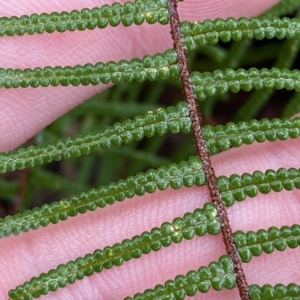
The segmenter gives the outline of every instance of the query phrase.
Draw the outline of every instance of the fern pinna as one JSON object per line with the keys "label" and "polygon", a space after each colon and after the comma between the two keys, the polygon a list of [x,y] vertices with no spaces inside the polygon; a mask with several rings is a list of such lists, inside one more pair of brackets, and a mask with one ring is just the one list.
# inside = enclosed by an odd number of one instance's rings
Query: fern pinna
{"label": "fern pinna", "polygon": [[[10,236],[26,236],[27,232],[53,226],[58,223],[82,215],[92,216],[91,212],[111,206],[113,212],[115,207],[131,198],[169,189],[201,187],[207,186],[209,191],[202,205],[171,220],[164,219],[156,226],[126,239],[118,240],[68,261],[61,260],[61,264],[48,271],[41,268],[41,273],[15,287],[9,287],[8,299],[31,299],[52,293],[58,299],[63,288],[96,273],[107,272],[135,259],[142,260],[145,255],[163,250],[173,244],[185,244],[184,240],[203,239],[205,235],[222,236],[225,247],[215,261],[209,262],[204,266],[195,261],[195,270],[188,270],[185,275],[179,275],[132,295],[121,293],[124,299],[181,299],[205,293],[212,289],[216,291],[237,289],[241,299],[300,299],[300,286],[292,282],[260,285],[248,282],[247,273],[242,268],[255,257],[274,252],[297,248],[300,243],[300,224],[273,226],[248,231],[232,228],[227,208],[245,200],[273,192],[291,191],[300,188],[300,173],[298,167],[285,168],[281,166],[263,171],[253,170],[240,175],[235,174],[216,176],[212,155],[245,145],[299,138],[300,132],[300,117],[290,118],[299,109],[300,71],[292,68],[298,54],[300,35],[299,2],[294,0],[283,0],[260,17],[237,19],[233,18],[188,22],[179,20],[176,0],[138,0],[134,2],[116,3],[79,11],[46,13],[0,18],[0,36],[17,36],[81,30],[103,30],[107,27],[139,25],[143,23],[169,25],[174,46],[164,52],[133,59],[72,66],[52,66],[21,69],[0,68],[0,87],[4,89],[33,87],[94,85],[111,83],[120,85],[124,83],[137,86],[144,82],[169,81],[177,88],[180,78],[185,102],[180,101],[175,105],[151,110],[153,104],[133,105],[133,118],[103,126],[95,132],[80,134],[46,144],[37,144],[0,154],[0,169],[2,173],[33,168],[32,177],[52,184],[63,179],[50,175],[41,165],[98,153],[111,152],[114,157],[121,153],[158,166],[120,180],[91,189],[82,184],[87,191],[28,210],[22,209],[17,213],[0,219],[0,238],[4,239]],[[147,139],[168,134],[193,134],[197,155],[188,157],[178,163],[154,156],[130,145]],[[283,45],[282,50],[275,54],[274,65],[269,68],[236,68],[246,56],[251,40],[279,39]],[[203,117],[211,112],[216,104],[226,100],[226,95],[241,92],[251,92],[251,96],[238,110],[233,120],[225,125],[204,125]],[[270,98],[275,90],[295,91],[282,113],[282,118],[251,120]],[[196,56],[192,53],[209,56],[221,69],[189,71]],[[110,108],[112,116],[119,109],[112,103],[103,103],[103,109]],[[3,181],[3,191],[9,194],[15,187]],[[75,191],[77,186],[66,180],[67,191]],[[148,148],[153,150],[159,147],[154,141]],[[110,232],[111,236],[117,237],[117,232]],[[111,294],[110,299],[120,297]],[[250,57],[249,64],[256,58]],[[224,44],[233,41],[229,47]]]}

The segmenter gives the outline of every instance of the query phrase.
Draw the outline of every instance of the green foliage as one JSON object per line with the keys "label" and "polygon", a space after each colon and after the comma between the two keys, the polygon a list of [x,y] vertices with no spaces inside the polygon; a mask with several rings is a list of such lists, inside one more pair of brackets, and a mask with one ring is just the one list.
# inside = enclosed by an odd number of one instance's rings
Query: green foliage
{"label": "green foliage", "polygon": [[181,30],[184,36],[185,44],[190,51],[207,44],[216,45],[219,41],[228,42],[232,40],[236,42],[241,40],[250,39],[254,39],[261,40],[266,38],[271,39],[275,38],[280,39],[286,38],[290,39],[295,37],[300,38],[300,24],[299,19],[279,18],[253,18],[249,19],[245,18],[241,18],[237,20],[233,18],[229,18],[225,20],[219,18],[214,21],[206,20],[203,22],[183,22],[181,25]]}
{"label": "green foliage", "polygon": [[271,70],[265,69],[259,70],[255,68],[252,68],[247,71],[243,69],[236,70],[230,69],[223,71],[218,70],[212,73],[207,72],[203,73],[195,72],[191,73],[191,78],[195,88],[195,92],[199,100],[203,100],[209,96],[219,95],[230,92],[236,93],[242,90],[248,92],[253,89],[260,90],[264,88],[268,88],[280,90],[281,89],[294,90],[298,92],[300,91],[300,72],[296,70],[291,71],[287,69],[279,70],[281,69],[273,68]]}
{"label": "green foliage", "polygon": [[179,76],[179,69],[177,65],[177,56],[172,48],[163,54],[157,54],[152,57],[147,54],[142,60],[135,58],[130,61],[122,60],[117,63],[112,61],[105,63],[99,62],[94,65],[88,63],[83,66],[79,65],[72,67],[69,66],[63,67],[58,66],[53,68],[48,66],[44,68],[26,69],[22,70],[18,69],[14,70],[10,69],[0,69],[0,87],[11,88],[21,88],[44,86],[42,87],[53,86],[66,86],[70,85],[74,86],[104,83],[106,84],[111,82],[117,84],[124,82],[129,83],[133,81],[142,82],[146,80],[153,81],[158,79],[162,80],[169,79],[177,80]]}
{"label": "green foliage", "polygon": [[[247,101],[240,110],[238,110],[236,115],[233,121],[243,120],[246,121],[251,119],[265,104],[268,100],[274,93],[274,89],[264,89],[262,90],[260,89],[253,93],[253,94]],[[300,43],[300,39],[295,38],[291,38],[286,40],[281,46],[282,50],[278,56],[273,66],[280,69],[290,69],[292,66],[296,58],[299,51]],[[284,116],[291,116],[294,114],[292,113],[289,114],[289,108],[287,107],[284,112]],[[289,104],[290,108],[292,105],[294,101]],[[297,17],[300,16],[298,12]],[[300,93],[295,93],[296,95]]]}
{"label": "green foliage", "polygon": [[287,170],[283,168],[281,168],[276,171],[269,169],[264,173],[260,171],[255,171],[252,175],[247,173],[240,176],[236,174],[232,175],[228,178],[224,176],[220,176],[218,179],[218,184],[221,194],[222,199],[227,207],[233,206],[234,201],[244,201],[248,197],[255,197],[259,192],[264,194],[268,194],[272,191],[279,192],[284,189],[290,191],[295,188],[300,189],[300,184],[299,169],[291,168]]}
{"label": "green foliage", "polygon": [[266,299],[270,300],[274,299],[298,299],[300,295],[300,290],[299,285],[293,284],[293,283],[286,286],[282,284],[278,284],[273,287],[273,286],[267,284],[262,287],[261,287],[257,285],[253,285],[250,287],[250,291],[251,299],[254,300],[262,300]]}
{"label": "green foliage", "polygon": [[68,262],[66,265],[61,264],[54,270],[50,270],[47,274],[43,273],[38,277],[34,277],[29,281],[9,292],[10,299],[22,299],[28,295],[35,298],[39,297],[51,291],[55,291],[59,288],[65,287],[68,283],[71,284],[77,280],[81,280],[86,276],[91,276],[95,272],[100,272],[104,269],[109,269],[113,267],[122,265],[124,261],[128,261],[134,258],[136,259],[140,257],[144,254],[148,254],[152,251],[158,251],[163,247],[167,247],[174,243],[179,243],[184,239],[191,240],[195,235],[200,236],[207,234],[215,235],[219,233],[221,226],[215,205],[211,203],[206,203],[203,209],[197,209],[192,213],[186,213],[183,218],[175,218],[172,223],[164,222],[160,228],[154,228],[149,232],[144,232],[139,236],[134,236],[131,240],[127,239],[120,243],[115,244],[111,247],[106,247],[102,250],[97,250],[92,254],[88,254],[84,257],[80,257],[73,261]]}
{"label": "green foliage", "polygon": [[138,141],[144,138],[145,136],[149,138],[157,134],[161,136],[169,132],[174,134],[179,132],[188,133],[190,130],[191,123],[188,116],[189,112],[186,104],[181,102],[175,107],[170,107],[166,109],[159,108],[154,114],[151,110],[143,116],[137,116],[132,120],[127,120],[123,123],[116,123],[112,126],[108,126],[102,130],[99,130],[91,134],[79,135],[73,138],[68,137],[64,140],[60,140],[55,144],[31,146],[27,148],[21,148],[17,150],[0,154],[0,172],[4,173],[8,171],[21,170],[30,167],[64,159],[75,158],[83,154],[88,154],[92,151],[106,150],[114,146],[119,146],[123,144],[128,144],[135,140]]}
{"label": "green foliage", "polygon": [[169,17],[167,9],[167,0],[154,1],[152,0],[138,0],[134,2],[125,2],[124,5],[116,2],[111,5],[105,5],[91,9],[85,8],[80,11],[74,10],[70,12],[64,12],[60,13],[54,12],[49,14],[45,13],[39,15],[37,14],[33,14],[29,16],[24,15],[20,17],[14,16],[10,18],[4,17],[0,18],[0,37],[5,35],[10,36],[17,35],[21,36],[27,34],[31,35],[36,33],[38,34],[58,32],[73,31],[78,30],[82,31],[88,29],[93,31],[96,27],[103,29],[109,25],[114,27],[122,24],[125,26],[130,26],[133,24],[140,25],[146,21],[147,23],[152,24],[158,22],[161,24],[167,24],[169,20]]}
{"label": "green foliage", "polygon": [[[99,130],[93,133],[71,137],[59,141],[55,144],[30,146],[26,148],[21,148],[5,153],[0,153],[0,172],[4,173],[8,171],[21,170],[43,164],[64,159],[76,158],[84,154],[88,154],[93,151],[106,150],[114,146],[119,146],[143,139],[145,137],[152,138],[155,134],[162,136],[169,132],[173,134],[181,132],[186,134],[190,133],[191,125],[188,108],[185,103],[179,102],[176,107],[168,107],[166,110],[161,108],[154,113],[150,111],[143,116],[137,116],[132,120],[127,120],[123,123],[116,123],[112,126],[108,126],[102,130]],[[262,119],[261,121],[253,120],[249,122],[229,123],[225,126],[219,125],[215,127],[209,125],[203,126],[203,133],[206,140],[208,149],[211,154],[215,154],[229,149],[232,147],[239,147],[243,144],[249,145],[255,142],[261,143],[265,141],[285,140],[288,138],[297,138],[300,133],[300,117],[292,119],[272,119],[274,120]]]}
{"label": "green foliage", "polygon": [[[99,104],[97,98],[91,99],[40,133],[44,143],[0,154],[0,173],[31,168],[29,178],[29,186],[39,178],[41,184],[54,191],[58,189],[55,182],[61,181],[61,190],[76,193],[81,188],[86,188],[87,192],[30,209],[27,203],[32,194],[28,187],[23,205],[19,213],[0,219],[0,238],[44,227],[130,198],[161,190],[204,185],[206,180],[200,158],[190,157],[192,145],[189,139],[177,146],[175,154],[167,153],[168,159],[157,154],[170,134],[191,133],[191,123],[188,105],[182,102],[178,88],[179,68],[177,64],[177,53],[171,48],[163,53],[125,61],[90,64],[62,67],[61,66],[29,69],[0,69],[0,88],[37,87],[98,84],[112,82],[119,86],[100,95],[104,100]],[[181,23],[181,28],[193,68],[191,79],[202,108],[209,118],[220,103],[228,100],[228,94],[255,91],[232,119],[246,121],[215,126],[207,125],[202,128],[210,155],[244,144],[298,138],[300,131],[300,118],[251,120],[276,91],[284,89],[295,92],[281,114],[285,117],[289,117],[299,110],[300,74],[297,68],[292,70],[299,52],[300,28],[300,18],[278,18],[299,9],[299,0],[283,0],[260,17],[236,19],[232,18]],[[74,261],[64,262],[56,268],[33,278],[9,292],[10,299],[32,299],[64,287],[96,272],[120,266],[127,261],[182,241],[207,234],[216,235],[221,231],[221,223],[214,204],[206,203],[203,208],[176,218],[170,223],[165,221],[160,227],[78,258]],[[0,36],[48,33],[103,28],[110,26],[141,24],[146,21],[149,25],[156,23],[165,24],[169,23],[168,0],[138,0],[122,5],[118,3],[77,11],[6,18],[0,18]],[[211,287],[216,290],[233,289],[236,285],[236,277],[231,259],[225,255],[215,262],[167,282],[125,299],[183,299],[199,292],[206,293]],[[220,176],[217,181],[222,199],[227,207],[261,193],[278,192],[300,188],[299,169],[293,168],[279,170],[256,171],[252,174]],[[236,246],[242,262],[250,262],[253,256],[299,247],[300,235],[300,225],[296,224],[290,227],[285,226],[246,232],[238,231],[233,234]],[[281,285],[250,286],[250,299],[299,299],[299,286],[292,283],[287,286]],[[77,158],[84,154],[78,177],[78,182],[74,188],[68,179],[43,169],[40,165],[67,159],[71,167],[81,163]],[[100,156],[107,178],[95,178],[91,184],[88,177]],[[266,44],[249,47],[253,40],[284,39],[278,54],[277,48]],[[3,179],[1,195],[9,198],[18,188],[15,181],[8,185]],[[130,158],[134,163],[127,173],[118,173],[123,157]],[[170,101],[160,96],[170,83],[176,106],[170,106]],[[81,128],[82,133],[73,137],[63,128],[72,128],[74,118]],[[271,67],[254,67],[271,57],[274,61]],[[109,173],[116,173],[126,179],[116,180]],[[159,97],[168,108],[163,108],[156,103]],[[142,94],[147,95],[141,104],[137,100]]]}
{"label": "green foliage", "polygon": [[149,169],[146,173],[139,173],[135,176],[130,176],[125,180],[120,180],[116,183],[111,183],[106,186],[91,190],[87,193],[83,193],[70,199],[63,199],[59,202],[53,202],[50,204],[45,204],[40,208],[36,207],[31,211],[28,210],[22,213],[19,213],[13,216],[8,216],[4,219],[0,219],[0,238],[12,235],[17,235],[21,232],[27,232],[33,229],[38,229],[40,226],[45,227],[50,224],[55,224],[68,218],[104,207],[107,205],[112,205],[117,201],[121,202],[127,198],[131,198],[136,195],[141,196],[147,193],[154,193],[156,189],[162,190],[166,190],[169,186],[174,189],[178,189],[183,186],[190,187],[194,185],[201,186],[205,185],[205,176],[201,168],[202,163],[197,157],[191,157],[188,162],[181,162],[179,165],[173,164],[167,167],[161,167],[156,170]]}
{"label": "green foliage", "polygon": [[231,259],[226,255],[219,257],[219,262],[212,262],[206,267],[200,267],[197,271],[191,270],[185,275],[187,276],[179,275],[173,280],[169,280],[163,285],[158,285],[153,289],[149,289],[142,293],[138,293],[131,297],[124,298],[124,300],[155,299],[183,299],[187,296],[194,296],[197,292],[206,293],[211,288],[220,292],[224,288],[229,289],[233,289],[236,283],[236,279]]}
{"label": "green foliage", "polygon": [[241,231],[234,232],[234,239],[238,249],[238,252],[243,262],[250,262],[253,256],[260,256],[264,252],[268,254],[272,253],[276,249],[280,251],[284,251],[287,247],[292,248],[297,248],[300,244],[300,225],[295,224],[290,227],[287,226],[283,226],[279,229],[275,227],[272,227],[267,230],[260,229],[256,233],[252,231],[245,233]]}
{"label": "green foliage", "polygon": [[279,119],[275,118],[271,120],[265,118],[259,121],[257,120],[252,120],[249,122],[240,122],[236,124],[232,122],[227,123],[225,126],[219,124],[215,127],[208,125],[204,127],[203,132],[205,138],[207,142],[207,146],[211,154],[215,154],[229,149],[232,147],[238,147],[244,144],[249,145],[255,142],[261,143],[267,140],[271,142],[278,140],[285,140],[289,138],[298,138],[300,131],[300,121],[299,117],[292,119]]}

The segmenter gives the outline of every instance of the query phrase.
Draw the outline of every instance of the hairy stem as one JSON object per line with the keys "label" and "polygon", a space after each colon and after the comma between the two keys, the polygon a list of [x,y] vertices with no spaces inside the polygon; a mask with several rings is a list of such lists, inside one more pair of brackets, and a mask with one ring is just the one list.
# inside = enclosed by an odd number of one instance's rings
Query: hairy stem
{"label": "hairy stem", "polygon": [[239,256],[237,252],[233,237],[232,230],[230,226],[229,220],[225,206],[221,200],[220,192],[217,186],[215,173],[211,163],[210,156],[203,136],[202,127],[202,119],[200,111],[197,104],[197,100],[193,90],[193,86],[191,81],[186,50],[183,41],[183,37],[180,30],[180,22],[177,10],[177,0],[169,0],[168,6],[170,17],[171,34],[174,43],[174,47],[177,53],[180,70],[180,76],[183,88],[184,97],[189,107],[192,124],[193,133],[196,144],[197,153],[202,160],[208,188],[209,188],[212,201],[217,207],[218,216],[221,222],[223,239],[227,253],[231,258],[233,262],[236,275],[237,284],[240,296],[242,300],[250,300],[249,293],[249,289]]}

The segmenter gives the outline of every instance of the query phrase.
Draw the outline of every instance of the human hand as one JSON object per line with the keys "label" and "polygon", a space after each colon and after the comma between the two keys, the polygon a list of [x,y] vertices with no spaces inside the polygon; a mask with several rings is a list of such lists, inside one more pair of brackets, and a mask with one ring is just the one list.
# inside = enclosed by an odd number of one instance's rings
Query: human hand
{"label": "human hand", "polygon": [[[106,208],[72,218],[64,222],[14,237],[1,240],[1,258],[0,293],[1,299],[7,299],[8,290],[30,278],[77,257],[112,244],[150,229],[196,208],[201,207],[209,200],[207,188],[195,188],[177,190],[169,190],[131,199]],[[132,27],[124,29],[114,28],[84,32],[16,37],[11,38],[5,37],[1,38],[0,52],[3,60],[3,67],[21,68],[50,65],[73,65],[79,63],[114,60],[125,58],[138,57],[164,50],[172,45],[169,35],[169,27],[151,26]],[[43,299],[119,299],[160,283],[215,260],[225,252],[220,235],[215,237],[209,236],[186,241],[144,256],[139,259],[127,262],[121,267],[101,272],[47,296]],[[68,87],[6,90],[2,90],[0,95],[2,118],[1,133],[2,143],[1,150],[11,149],[27,139],[54,119],[104,87],[103,85],[96,87]],[[228,210],[233,230],[241,229],[245,231],[297,223],[297,211],[299,210],[298,191],[266,195],[261,195],[242,204],[237,204]],[[233,173],[251,172],[260,169],[297,166],[297,140],[242,147],[213,157],[213,162],[217,175],[229,175]],[[244,267],[249,283],[287,283],[299,280],[297,264],[300,254],[298,250],[287,250],[283,253],[277,253],[255,259]],[[257,14],[276,1],[257,1],[256,6],[252,1],[228,2],[223,11],[210,3],[208,7],[200,1],[188,2],[180,4],[181,20],[190,19],[209,18],[232,15],[235,7],[235,16]],[[48,4],[41,1],[34,6],[24,5],[11,1],[0,8],[1,15],[20,15],[35,12],[69,10],[95,6],[92,1]],[[194,299],[238,299],[238,292],[234,291],[210,292],[206,295],[197,294]],[[139,38],[147,35],[147,42]]]}
{"label": "human hand", "polygon": [[[30,68],[50,66],[72,66],[79,64],[114,61],[136,57],[142,57],[146,54],[154,54],[173,47],[173,43],[171,39],[169,26],[143,24],[142,26],[133,26],[126,28],[119,26],[115,28],[109,26],[103,30],[66,32],[62,34],[57,32],[51,34],[15,36],[11,37],[6,36],[1,37],[0,50],[2,68]],[[108,85],[101,84],[97,86],[40,87],[36,88],[1,89],[0,98],[0,151],[5,151],[13,149],[30,138],[57,118],[96,93],[105,89]],[[196,20],[200,19],[232,16],[237,17],[244,15],[249,16],[257,15],[275,4],[278,0],[251,1],[241,0],[233,0],[221,1],[189,0],[179,4],[179,12],[182,20]],[[0,11],[0,16],[18,16],[44,12],[80,10],[86,7],[92,8],[111,1],[75,0],[73,1],[29,1],[22,3],[16,0],[10,0],[1,4]]]}

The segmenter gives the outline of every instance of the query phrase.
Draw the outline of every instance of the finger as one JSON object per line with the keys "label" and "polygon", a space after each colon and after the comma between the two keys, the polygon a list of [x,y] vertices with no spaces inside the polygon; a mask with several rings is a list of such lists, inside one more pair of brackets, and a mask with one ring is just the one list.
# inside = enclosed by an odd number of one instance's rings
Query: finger
{"label": "finger", "polygon": [[[181,217],[187,212],[203,206],[209,199],[207,187],[198,188],[194,187],[187,189],[160,191],[140,197],[135,197],[113,205],[69,219],[64,222],[14,237],[5,238],[0,241],[0,263],[2,270],[0,274],[1,299],[5,299],[8,290],[30,278],[68,261],[121,241],[150,230],[166,221],[170,222],[176,217]],[[179,274],[185,274],[190,270],[196,270],[212,261],[216,261],[225,251],[221,235],[215,236],[207,235],[172,245],[157,252],[153,252],[138,259],[125,262],[122,266],[103,271],[50,294],[45,299],[119,299],[145,290],[174,277]],[[299,190],[295,190],[265,195],[260,194],[255,198],[250,198],[227,209],[233,230],[254,231],[262,228],[267,229],[272,226],[292,225],[299,222]],[[217,175],[240,174],[246,172],[251,173],[255,170],[261,170],[296,167],[299,165],[299,139],[282,142],[255,144],[231,150],[212,158]],[[249,264],[244,264],[244,268],[249,284],[270,284],[299,282],[298,264],[300,257],[299,249],[288,249],[281,253],[275,250],[273,254],[253,258]],[[237,288],[231,291],[213,292],[203,295],[197,294],[193,299],[239,299]]]}
{"label": "finger", "polygon": [[[81,31],[37,35],[29,36],[30,35],[7,37],[2,37],[0,45],[1,67],[6,68],[29,68],[51,66],[63,66],[90,63],[113,61],[132,58],[164,51],[172,46],[169,26],[153,25],[145,24],[141,26],[133,26],[126,28],[119,26],[115,28],[109,27],[103,30]],[[0,97],[0,151],[7,151],[19,145],[56,119],[81,102],[108,87],[101,84],[97,86],[61,87],[20,88],[7,90],[1,88]],[[252,1],[244,0],[234,1],[230,0],[224,1],[219,0],[209,1],[190,0],[179,4],[181,20],[192,20],[210,18],[234,16],[250,16],[257,15],[277,2],[279,0]],[[85,7],[91,8],[100,4],[96,1],[89,0],[85,1],[33,1],[21,3],[16,0],[11,0],[0,6],[0,16],[7,16],[46,12],[79,10]]]}

